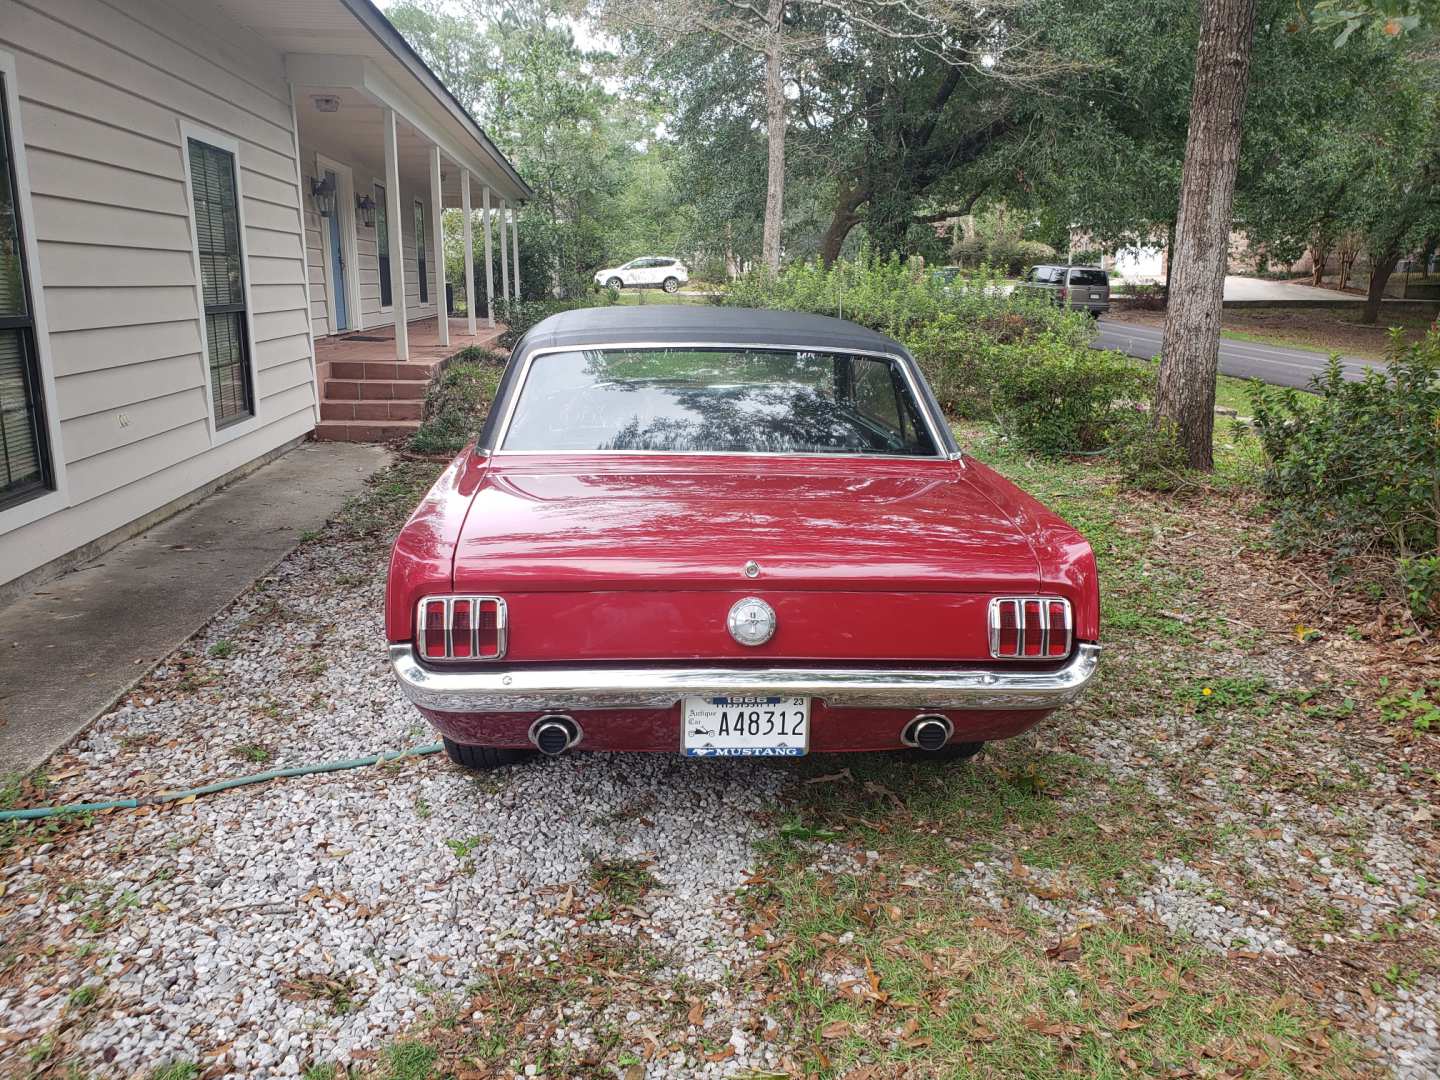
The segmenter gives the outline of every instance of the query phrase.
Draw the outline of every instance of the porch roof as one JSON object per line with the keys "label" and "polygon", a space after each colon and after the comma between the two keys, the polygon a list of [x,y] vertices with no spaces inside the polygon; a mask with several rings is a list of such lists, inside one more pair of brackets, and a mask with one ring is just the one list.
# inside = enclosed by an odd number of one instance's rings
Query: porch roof
{"label": "porch roof", "polygon": [[[385,110],[390,108],[416,137],[399,141],[401,175],[424,176],[429,145],[439,146],[446,158],[469,170],[475,183],[485,185],[513,205],[531,200],[533,191],[469,113],[370,0],[212,0],[224,13],[284,55],[287,73],[293,86],[300,138],[325,144],[328,150],[348,160],[377,165]],[[459,170],[448,170],[441,186],[444,204],[460,206]],[[337,112],[320,111],[324,99],[333,99]]]}

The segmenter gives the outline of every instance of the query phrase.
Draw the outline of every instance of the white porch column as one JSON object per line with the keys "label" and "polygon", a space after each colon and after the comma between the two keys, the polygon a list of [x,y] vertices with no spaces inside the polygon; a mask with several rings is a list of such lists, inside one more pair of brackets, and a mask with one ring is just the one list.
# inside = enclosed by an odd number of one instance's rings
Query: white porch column
{"label": "white porch column", "polygon": [[405,362],[408,358],[408,335],[407,330],[401,207],[396,118],[394,111],[387,108],[384,112],[383,133],[385,172],[386,221],[389,249],[392,254],[390,264],[396,355],[397,362]]}
{"label": "white porch column", "polygon": [[467,313],[467,333],[473,337],[476,333],[474,285],[472,215],[469,169],[461,168],[461,175],[463,226],[463,248],[465,296]]}
{"label": "white porch column", "polygon": [[441,171],[440,150],[438,146],[431,145],[429,161],[431,212],[433,239],[433,257],[431,261],[435,269],[437,330],[439,344],[446,347],[450,344],[448,317],[448,307],[446,303],[446,266],[441,185]]}
{"label": "white porch column", "polygon": [[514,297],[517,302],[521,299],[520,276],[520,268],[518,248],[518,215],[519,207],[517,206],[512,212],[511,230],[512,234],[512,250],[514,266],[513,275]]}
{"label": "white porch column", "polygon": [[485,260],[485,286],[487,302],[487,318],[488,326],[493,329],[496,324],[494,309],[495,298],[493,276],[491,189],[486,185],[483,189],[483,221]]}
{"label": "white porch column", "polygon": [[502,278],[502,298],[508,301],[510,294],[510,281],[508,251],[506,235],[507,231],[507,202],[501,198],[498,215],[500,261]]}

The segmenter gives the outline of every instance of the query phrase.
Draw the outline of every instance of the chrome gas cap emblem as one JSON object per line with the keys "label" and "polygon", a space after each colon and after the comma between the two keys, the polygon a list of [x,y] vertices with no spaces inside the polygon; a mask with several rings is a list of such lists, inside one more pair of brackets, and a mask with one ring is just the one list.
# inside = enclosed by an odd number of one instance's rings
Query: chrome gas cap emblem
{"label": "chrome gas cap emblem", "polygon": [[775,631],[777,622],[774,610],[763,600],[753,597],[747,597],[736,602],[728,612],[727,623],[730,634],[739,644],[747,646],[759,646],[770,640]]}
{"label": "chrome gas cap emblem", "polygon": [[748,578],[755,579],[761,574],[761,566],[754,559],[746,562],[743,568],[743,574]]}

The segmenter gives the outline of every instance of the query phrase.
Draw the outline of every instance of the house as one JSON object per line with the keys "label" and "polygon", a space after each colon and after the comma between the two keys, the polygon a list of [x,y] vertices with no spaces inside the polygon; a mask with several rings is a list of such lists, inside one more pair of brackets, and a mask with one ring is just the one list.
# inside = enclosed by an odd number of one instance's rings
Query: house
{"label": "house", "polygon": [[[13,595],[124,538],[308,437],[382,438],[415,423],[430,367],[465,344],[494,336],[494,297],[518,297],[518,250],[507,217],[533,193],[472,118],[368,0],[0,0],[0,596]],[[443,206],[464,209],[466,319],[445,318]]]}

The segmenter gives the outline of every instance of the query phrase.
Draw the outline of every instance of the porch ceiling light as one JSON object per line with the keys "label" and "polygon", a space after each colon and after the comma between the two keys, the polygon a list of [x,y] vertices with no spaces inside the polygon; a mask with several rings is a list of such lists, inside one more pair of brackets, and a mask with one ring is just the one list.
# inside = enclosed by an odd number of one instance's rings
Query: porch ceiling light
{"label": "porch ceiling light", "polygon": [[328,217],[334,215],[336,208],[336,185],[333,176],[327,176],[323,178],[312,178],[310,186],[312,202],[316,211],[322,216]]}
{"label": "porch ceiling light", "polygon": [[356,213],[359,221],[365,228],[374,228],[376,203],[369,195],[356,196]]}

